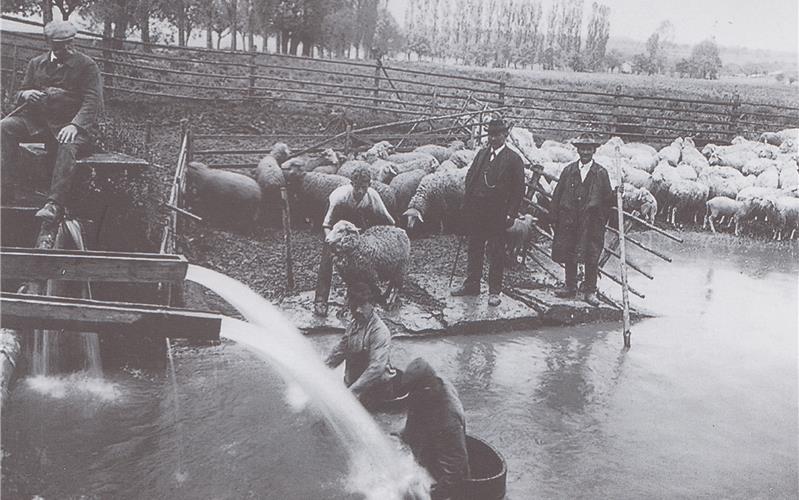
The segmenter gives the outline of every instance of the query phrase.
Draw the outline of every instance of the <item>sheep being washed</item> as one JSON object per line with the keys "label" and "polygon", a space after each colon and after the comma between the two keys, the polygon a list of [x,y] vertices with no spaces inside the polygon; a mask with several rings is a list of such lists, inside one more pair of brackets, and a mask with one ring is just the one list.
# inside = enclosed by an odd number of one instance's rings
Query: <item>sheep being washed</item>
{"label": "sheep being washed", "polygon": [[[367,283],[373,290],[377,297],[381,297],[391,307],[395,307],[410,263],[410,241],[404,230],[393,226],[374,226],[362,231],[349,221],[341,220],[335,224],[325,240],[330,246],[335,267],[345,283],[349,285],[359,281]],[[378,283],[387,280],[388,286],[385,293],[381,292]]]}

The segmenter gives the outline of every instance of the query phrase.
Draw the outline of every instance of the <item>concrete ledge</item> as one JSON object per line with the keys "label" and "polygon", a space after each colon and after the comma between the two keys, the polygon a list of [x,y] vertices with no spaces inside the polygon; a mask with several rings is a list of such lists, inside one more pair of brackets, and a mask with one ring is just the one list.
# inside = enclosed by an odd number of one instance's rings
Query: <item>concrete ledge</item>
{"label": "concrete ledge", "polygon": [[[534,289],[518,288],[503,293],[501,305],[494,307],[488,306],[487,289],[484,285],[479,296],[453,297],[449,295],[448,279],[441,275],[409,275],[407,289],[397,310],[381,311],[381,316],[395,335],[426,335],[452,333],[463,333],[535,328],[544,325],[567,325],[590,322],[621,320],[621,311],[609,305],[591,306],[583,301],[560,299],[554,295],[554,290],[547,288]],[[299,329],[306,333],[342,332],[346,326],[344,290],[336,288],[331,291],[328,314],[324,317],[314,316],[313,311],[314,291],[309,291],[285,298],[280,305],[282,310]]]}

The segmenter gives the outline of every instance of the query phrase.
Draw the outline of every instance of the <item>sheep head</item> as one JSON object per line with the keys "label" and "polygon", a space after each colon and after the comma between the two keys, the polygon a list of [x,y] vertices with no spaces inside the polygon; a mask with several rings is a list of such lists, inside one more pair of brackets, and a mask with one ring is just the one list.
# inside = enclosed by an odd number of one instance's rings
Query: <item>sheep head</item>
{"label": "sheep head", "polygon": [[335,165],[339,165],[339,157],[336,152],[332,149],[327,148],[322,153],[322,157],[328,164]]}
{"label": "sheep head", "polygon": [[280,142],[274,144],[269,153],[276,159],[279,165],[284,162],[288,157],[291,153],[291,151],[287,144]]}
{"label": "sheep head", "polygon": [[360,234],[360,229],[351,222],[346,220],[341,220],[336,223],[326,237],[325,242],[335,249],[346,237]]}
{"label": "sheep head", "polygon": [[413,229],[417,223],[424,223],[423,217],[419,210],[411,208],[407,210],[403,213],[403,217],[407,217],[407,225],[408,229]]}

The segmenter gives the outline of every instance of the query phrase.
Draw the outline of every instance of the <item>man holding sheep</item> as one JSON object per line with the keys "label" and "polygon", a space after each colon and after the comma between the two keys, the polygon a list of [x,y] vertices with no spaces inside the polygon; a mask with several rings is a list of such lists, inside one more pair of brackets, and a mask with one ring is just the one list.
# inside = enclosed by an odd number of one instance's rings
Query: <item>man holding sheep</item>
{"label": "man holding sheep", "polygon": [[579,160],[567,165],[562,172],[553,194],[550,212],[551,221],[554,228],[554,237],[552,245],[552,260],[565,265],[565,286],[556,292],[557,296],[563,298],[574,298],[577,294],[577,263],[584,263],[585,273],[582,288],[585,301],[594,306],[598,306],[599,302],[596,295],[598,264],[604,245],[605,226],[614,204],[614,198],[607,170],[593,160],[593,156],[600,143],[595,137],[586,133],[571,142],[577,149]]}
{"label": "man holding sheep", "polygon": [[[389,212],[377,191],[371,187],[371,174],[368,166],[358,166],[352,174],[350,184],[338,187],[329,195],[328,208],[323,223],[324,236],[327,237],[335,223],[341,220],[346,220],[363,229],[376,225],[394,225],[395,221]],[[329,293],[332,281],[333,265],[331,252],[329,246],[323,242],[318,279],[314,303],[314,314],[321,316],[327,316]]]}
{"label": "man holding sheep", "polygon": [[498,306],[501,302],[499,295],[502,289],[506,232],[514,223],[524,194],[525,182],[522,159],[505,145],[509,130],[504,120],[495,117],[487,125],[488,145],[477,153],[466,175],[462,216],[464,222],[462,226],[467,238],[467,278],[461,286],[450,293],[454,296],[479,295],[486,247],[489,261],[489,306]]}

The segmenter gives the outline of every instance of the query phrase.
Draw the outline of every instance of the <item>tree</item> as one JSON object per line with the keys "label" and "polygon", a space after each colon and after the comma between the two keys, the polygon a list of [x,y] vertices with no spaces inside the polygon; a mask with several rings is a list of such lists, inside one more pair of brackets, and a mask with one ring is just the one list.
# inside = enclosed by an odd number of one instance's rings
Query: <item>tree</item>
{"label": "tree", "polygon": [[707,79],[717,79],[719,70],[722,64],[716,42],[712,38],[701,42],[693,47],[690,59],[693,77]]}
{"label": "tree", "polygon": [[605,61],[605,52],[609,35],[609,22],[610,9],[608,6],[594,2],[592,5],[592,14],[589,22],[585,48],[585,62],[588,68],[592,70],[599,70]]}
{"label": "tree", "polygon": [[624,60],[622,53],[618,49],[613,49],[605,54],[604,60],[604,64],[609,71],[613,72],[621,67]]}

